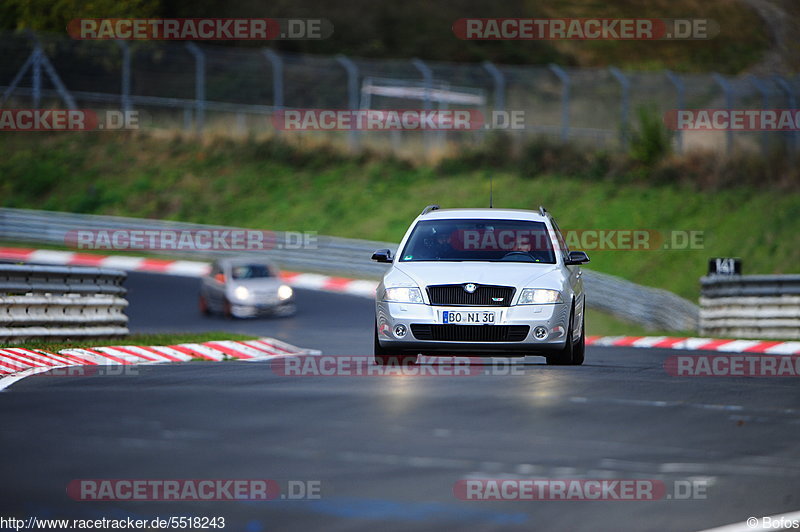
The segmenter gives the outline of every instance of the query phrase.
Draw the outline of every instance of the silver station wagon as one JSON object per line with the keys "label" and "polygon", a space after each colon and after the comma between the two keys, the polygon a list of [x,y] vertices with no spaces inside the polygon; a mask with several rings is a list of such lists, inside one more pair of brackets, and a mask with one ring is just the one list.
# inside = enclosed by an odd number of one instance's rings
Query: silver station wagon
{"label": "silver station wagon", "polygon": [[372,260],[392,264],[377,288],[374,351],[376,364],[415,364],[418,354],[485,356],[544,355],[548,364],[578,365],[583,363],[585,346],[584,321],[585,297],[580,264],[590,261],[583,251],[569,251],[555,219],[542,207],[537,211],[497,209],[441,209],[433,205],[426,208],[409,227],[395,255],[388,249],[375,251]]}

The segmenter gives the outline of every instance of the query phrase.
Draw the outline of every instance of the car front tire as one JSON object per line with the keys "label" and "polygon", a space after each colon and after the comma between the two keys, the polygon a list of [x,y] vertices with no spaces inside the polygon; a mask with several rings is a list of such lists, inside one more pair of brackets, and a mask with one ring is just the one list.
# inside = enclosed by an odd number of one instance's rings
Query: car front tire
{"label": "car front tire", "polygon": [[209,316],[211,313],[206,299],[201,293],[198,300],[198,305],[200,313],[205,316]]}
{"label": "car front tire", "polygon": [[576,343],[573,349],[572,365],[582,365],[584,361],[585,355],[585,321],[581,326],[581,335],[577,344]]}
{"label": "car front tire", "polygon": [[573,335],[573,315],[571,312],[570,319],[570,324],[567,336],[567,341],[565,347],[559,352],[546,357],[547,365],[579,365],[583,364],[585,351],[585,332],[583,323],[581,326],[581,335],[578,341],[573,343],[572,339]]}

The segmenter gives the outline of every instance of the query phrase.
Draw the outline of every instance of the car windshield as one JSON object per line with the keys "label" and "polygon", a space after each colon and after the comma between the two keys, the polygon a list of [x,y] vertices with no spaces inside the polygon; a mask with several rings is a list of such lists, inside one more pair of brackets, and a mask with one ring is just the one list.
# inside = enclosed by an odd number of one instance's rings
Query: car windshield
{"label": "car windshield", "polygon": [[552,264],[556,262],[552,243],[545,224],[541,222],[516,220],[454,219],[420,221],[414,228],[400,257],[400,262],[427,261],[480,261],[527,262]]}
{"label": "car windshield", "polygon": [[232,278],[236,280],[263,278],[271,277],[274,275],[268,265],[260,264],[249,264],[245,265],[236,265],[232,267]]}

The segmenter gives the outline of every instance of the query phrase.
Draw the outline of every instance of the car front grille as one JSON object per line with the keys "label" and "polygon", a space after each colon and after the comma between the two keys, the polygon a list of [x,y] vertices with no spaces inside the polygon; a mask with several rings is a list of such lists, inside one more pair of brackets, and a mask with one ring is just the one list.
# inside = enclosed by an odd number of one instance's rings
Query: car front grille
{"label": "car front grille", "polygon": [[411,331],[415,338],[419,340],[479,342],[519,342],[524,341],[528,334],[530,327],[526,325],[455,325],[433,324],[411,324]]}
{"label": "car front grille", "polygon": [[454,284],[450,285],[436,285],[427,287],[428,295],[432,305],[469,306],[509,306],[516,290],[512,287],[488,285],[478,285],[474,293],[468,293],[464,288],[465,284]]}

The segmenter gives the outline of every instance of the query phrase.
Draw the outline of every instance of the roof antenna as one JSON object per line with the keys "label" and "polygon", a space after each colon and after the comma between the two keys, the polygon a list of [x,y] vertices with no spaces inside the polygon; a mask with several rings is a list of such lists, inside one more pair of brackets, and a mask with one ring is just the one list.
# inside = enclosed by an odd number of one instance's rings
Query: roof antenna
{"label": "roof antenna", "polygon": [[489,208],[493,208],[493,178],[491,174],[490,176],[490,203]]}

